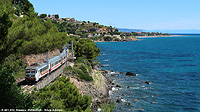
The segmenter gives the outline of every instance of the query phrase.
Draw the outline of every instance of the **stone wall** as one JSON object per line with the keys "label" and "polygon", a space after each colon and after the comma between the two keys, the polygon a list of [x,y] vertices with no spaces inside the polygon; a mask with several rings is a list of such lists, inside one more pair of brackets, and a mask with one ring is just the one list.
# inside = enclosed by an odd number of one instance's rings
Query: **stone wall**
{"label": "stone wall", "polygon": [[[24,63],[28,64],[26,65],[28,66],[32,65],[32,64],[44,61],[47,59],[47,53],[41,53],[43,54],[32,55],[34,54],[25,56],[24,61]],[[61,53],[60,52],[57,48],[56,50],[49,52],[49,58],[53,57]]]}

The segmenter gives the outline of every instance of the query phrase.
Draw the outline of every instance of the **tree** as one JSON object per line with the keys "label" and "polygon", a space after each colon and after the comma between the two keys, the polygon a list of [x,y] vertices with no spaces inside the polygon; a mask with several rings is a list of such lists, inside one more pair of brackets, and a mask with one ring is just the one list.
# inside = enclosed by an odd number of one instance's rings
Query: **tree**
{"label": "tree", "polygon": [[106,36],[105,38],[104,36],[104,41],[112,41],[112,37]]}
{"label": "tree", "polygon": [[57,15],[56,13],[55,18],[58,19],[59,17],[58,13]]}
{"label": "tree", "polygon": [[[87,95],[83,95],[79,94],[79,91],[77,87],[72,83],[71,84],[69,77],[67,80],[65,75],[61,77],[58,77],[58,78],[54,83],[49,86],[47,86],[40,90],[32,93],[32,97],[35,101],[34,104],[34,108],[49,109],[62,109],[66,111],[77,111],[79,112],[87,110],[92,102],[92,97]],[[91,111],[90,108],[89,110]]]}
{"label": "tree", "polygon": [[40,17],[43,18],[47,17],[47,14],[41,14]]}
{"label": "tree", "polygon": [[20,88],[19,88],[15,82],[15,80],[11,73],[9,72],[11,72],[8,68],[1,65],[0,66],[0,89],[1,87],[0,92],[1,95],[0,100],[0,108],[3,109],[31,109],[32,107],[32,99],[31,101],[30,96],[26,95],[22,93]]}
{"label": "tree", "polygon": [[8,30],[11,26],[12,25],[12,21],[10,19],[10,14],[12,14],[13,10],[9,10],[10,7],[12,9],[11,5],[11,1],[7,0],[1,0],[0,2],[0,6],[3,6],[0,9],[0,65],[9,54],[7,52],[7,46],[5,46],[9,43],[7,43],[8,39],[7,38]]}
{"label": "tree", "polygon": [[91,62],[97,59],[97,58],[100,54],[100,49],[96,47],[98,46],[92,41],[93,40],[88,39],[80,39],[79,42],[76,43],[75,48],[75,54],[77,58],[82,57],[86,58],[87,59]]}
{"label": "tree", "polygon": [[[29,11],[34,12],[34,9],[32,4],[27,0],[12,0],[13,5],[14,4],[18,4],[19,5],[22,12],[25,12],[23,13],[28,15],[30,14],[27,14],[31,12]],[[33,10],[32,11],[32,9],[33,9]]]}

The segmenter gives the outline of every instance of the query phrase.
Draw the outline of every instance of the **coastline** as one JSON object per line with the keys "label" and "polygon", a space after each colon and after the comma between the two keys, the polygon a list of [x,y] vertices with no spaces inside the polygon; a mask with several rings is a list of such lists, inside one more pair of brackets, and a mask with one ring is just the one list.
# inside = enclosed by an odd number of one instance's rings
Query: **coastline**
{"label": "coastline", "polygon": [[121,42],[134,41],[140,41],[141,39],[139,38],[150,38],[163,37],[172,37],[183,36],[185,35],[159,35],[155,36],[136,36],[136,38],[132,39],[125,40],[113,41],[114,40],[110,41],[98,40],[93,40],[91,41],[98,42]]}
{"label": "coastline", "polygon": [[125,40],[113,41],[114,40],[110,41],[105,41],[103,40],[104,41],[96,40],[92,40],[95,42],[121,42],[134,41],[139,41],[141,39],[139,39],[135,38],[137,39]]}
{"label": "coastline", "polygon": [[171,37],[184,36],[182,35],[159,35],[155,36],[136,36],[136,38],[149,38],[162,37]]}
{"label": "coastline", "polygon": [[[92,76],[93,80],[93,81],[86,82],[88,81],[79,80],[77,77],[71,76],[67,76],[69,75],[63,74],[70,78],[70,82],[74,83],[75,86],[79,89],[79,93],[83,95],[88,95],[92,97],[92,104],[90,106],[91,110],[94,112],[98,111],[96,110],[102,107],[100,106],[105,103],[108,104],[110,104],[112,100],[108,97],[110,97],[109,91],[112,90],[112,79],[106,75],[111,71],[107,70],[103,70],[98,68],[94,68],[93,70],[92,68],[92,73],[90,75]],[[73,66],[73,63],[69,63],[70,66]]]}

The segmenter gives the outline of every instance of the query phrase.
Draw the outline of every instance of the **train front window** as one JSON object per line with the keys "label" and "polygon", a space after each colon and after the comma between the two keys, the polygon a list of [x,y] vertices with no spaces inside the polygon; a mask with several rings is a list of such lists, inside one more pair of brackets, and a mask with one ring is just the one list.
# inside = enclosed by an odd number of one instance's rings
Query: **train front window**
{"label": "train front window", "polygon": [[35,73],[35,69],[33,69],[32,68],[31,73]]}
{"label": "train front window", "polygon": [[30,69],[26,69],[26,73],[30,73]]}

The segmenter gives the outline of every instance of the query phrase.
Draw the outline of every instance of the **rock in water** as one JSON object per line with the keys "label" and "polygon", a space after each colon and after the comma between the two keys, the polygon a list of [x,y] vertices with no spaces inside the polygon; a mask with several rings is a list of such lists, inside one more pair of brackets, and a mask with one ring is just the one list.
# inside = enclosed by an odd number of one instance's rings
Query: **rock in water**
{"label": "rock in water", "polygon": [[115,86],[121,88],[121,86],[119,85],[117,85]]}
{"label": "rock in water", "polygon": [[116,76],[116,74],[111,74],[111,76]]}
{"label": "rock in water", "polygon": [[123,72],[120,72],[120,74],[123,74]]}
{"label": "rock in water", "polygon": [[128,72],[127,71],[126,76],[136,76],[136,74],[134,73]]}
{"label": "rock in water", "polygon": [[144,109],[140,108],[139,107],[139,111],[144,111]]}
{"label": "rock in water", "polygon": [[145,81],[146,84],[150,84],[150,81]]}
{"label": "rock in water", "polygon": [[127,103],[124,105],[129,105],[130,107],[131,103]]}
{"label": "rock in water", "polygon": [[116,101],[117,103],[121,103],[121,99],[117,99]]}

